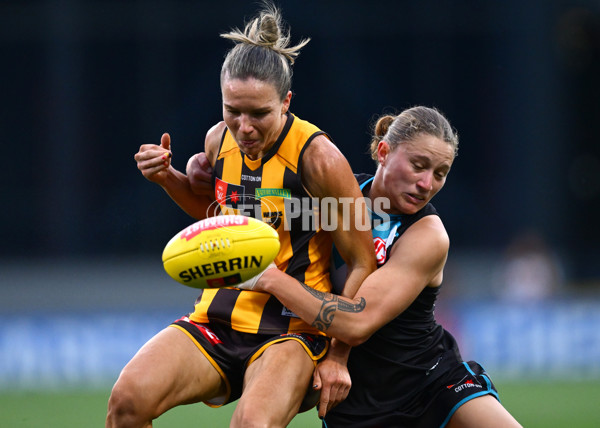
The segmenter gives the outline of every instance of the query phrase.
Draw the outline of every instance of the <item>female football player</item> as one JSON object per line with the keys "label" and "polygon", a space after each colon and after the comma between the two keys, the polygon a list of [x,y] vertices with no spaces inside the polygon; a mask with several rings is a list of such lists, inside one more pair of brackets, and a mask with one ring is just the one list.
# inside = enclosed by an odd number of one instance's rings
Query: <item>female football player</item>
{"label": "female football player", "polygon": [[[328,428],[339,427],[516,427],[521,426],[499,402],[497,392],[489,376],[479,364],[473,361],[463,362],[455,339],[434,319],[434,304],[441,289],[444,265],[448,256],[449,238],[440,217],[430,201],[443,187],[458,150],[458,137],[444,116],[434,109],[419,106],[404,111],[397,116],[383,115],[376,123],[370,151],[378,166],[374,176],[356,175],[363,193],[372,203],[373,238],[379,268],[366,279],[353,299],[313,289],[275,269],[270,269],[239,287],[270,292],[304,320],[353,347],[349,355],[348,366],[352,380],[352,387],[346,399],[338,405],[335,397],[324,407],[322,399],[319,413]],[[317,369],[315,385],[320,385]],[[334,276],[342,273],[334,269]]]}
{"label": "female football player", "polygon": [[[267,3],[258,16],[242,30],[234,30],[222,36],[236,43],[224,59],[220,80],[222,95],[223,121],[213,126],[206,135],[204,151],[190,159],[188,170],[193,179],[171,167],[170,135],[163,134],[160,145],[142,145],[135,158],[144,177],[161,186],[180,207],[197,220],[220,213],[251,215],[271,224],[279,234],[282,249],[275,260],[279,268],[316,290],[330,292],[329,270],[332,239],[350,268],[346,289],[350,297],[376,266],[368,229],[359,231],[354,216],[369,216],[348,162],[324,132],[290,112],[292,64],[307,40],[290,47],[289,34],[283,28],[279,11]],[[309,387],[316,362],[327,352],[328,340],[322,332],[297,317],[270,294],[231,288],[203,290],[195,303],[194,310],[160,332],[140,349],[122,371],[112,390],[106,422],[106,427],[149,427],[155,418],[174,406],[202,401],[212,406],[220,406],[239,399],[230,426],[285,427],[298,412]],[[341,206],[330,212],[331,220],[349,225],[329,233],[302,218],[298,210],[307,202],[325,197],[343,198],[357,202],[349,212]],[[304,214],[313,213],[310,206]]]}

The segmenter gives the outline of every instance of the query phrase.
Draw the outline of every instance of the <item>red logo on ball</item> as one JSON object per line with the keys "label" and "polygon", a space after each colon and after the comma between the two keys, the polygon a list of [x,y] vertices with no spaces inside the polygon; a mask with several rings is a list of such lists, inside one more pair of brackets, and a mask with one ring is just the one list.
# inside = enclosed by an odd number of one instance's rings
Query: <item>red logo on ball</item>
{"label": "red logo on ball", "polygon": [[190,240],[204,231],[225,227],[241,225],[248,225],[248,217],[237,215],[226,215],[224,216],[217,216],[208,218],[197,222],[187,227],[181,234],[180,239]]}

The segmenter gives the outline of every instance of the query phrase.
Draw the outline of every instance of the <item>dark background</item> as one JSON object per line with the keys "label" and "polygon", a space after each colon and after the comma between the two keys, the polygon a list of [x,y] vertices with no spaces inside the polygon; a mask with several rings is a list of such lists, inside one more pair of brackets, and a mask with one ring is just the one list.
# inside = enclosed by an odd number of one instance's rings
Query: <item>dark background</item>
{"label": "dark background", "polygon": [[[569,282],[592,288],[600,278],[600,229],[596,219],[600,206],[600,0],[415,1],[280,0],[284,18],[291,26],[293,43],[311,36],[294,67],[292,112],[327,131],[349,159],[354,171],[374,172],[374,165],[367,153],[371,120],[378,114],[421,104],[440,108],[460,134],[460,152],[444,189],[434,200],[451,236],[453,252],[501,252],[523,231],[535,231],[564,261]],[[174,167],[183,170],[189,156],[202,150],[204,134],[221,116],[219,78],[221,62],[232,43],[218,36],[253,16],[259,3],[250,1],[63,1],[0,2],[0,78],[2,93],[0,124],[3,151],[0,256],[7,261],[16,258],[68,258],[159,254],[169,238],[192,221],[175,206],[159,187],[146,181],[137,170],[133,157],[141,143],[158,143],[162,132],[171,132]]]}

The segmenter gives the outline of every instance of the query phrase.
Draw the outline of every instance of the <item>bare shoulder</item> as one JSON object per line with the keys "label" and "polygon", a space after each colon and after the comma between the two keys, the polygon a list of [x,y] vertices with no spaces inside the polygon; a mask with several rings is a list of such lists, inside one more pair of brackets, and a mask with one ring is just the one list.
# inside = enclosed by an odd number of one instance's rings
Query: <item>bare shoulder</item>
{"label": "bare shoulder", "polygon": [[436,239],[437,243],[448,242],[449,244],[449,237],[444,225],[441,219],[438,215],[429,215],[422,218],[414,224],[411,228],[414,228],[415,230],[430,234],[432,238]]}
{"label": "bare shoulder", "polygon": [[443,270],[448,256],[449,246],[449,237],[440,218],[434,215],[424,217],[408,228],[393,246],[388,264],[403,273],[398,275],[404,278],[412,278],[420,288],[427,285],[436,286],[441,283]]}
{"label": "bare shoulder", "polygon": [[304,166],[304,170],[311,169],[309,170],[314,170],[332,165],[340,162],[348,164],[347,160],[335,144],[324,135],[319,135],[311,142],[307,148],[303,157],[303,162],[308,164]]}
{"label": "bare shoulder", "polygon": [[405,231],[401,237],[392,248],[392,256],[400,256],[402,260],[410,260],[412,263],[418,260],[421,262],[429,261],[434,264],[445,262],[449,249],[450,240],[447,232],[440,217],[436,215],[429,215],[419,220]]}
{"label": "bare shoulder", "polygon": [[328,196],[338,196],[341,194],[335,189],[344,188],[347,183],[353,185],[356,183],[349,162],[339,149],[325,135],[318,135],[310,144],[307,148],[303,156],[302,165],[302,179],[303,183],[313,196],[321,197]]}
{"label": "bare shoulder", "polygon": [[216,159],[221,141],[222,136],[226,126],[224,121],[220,121],[208,130],[205,139],[205,148],[204,150],[212,166],[216,161]]}

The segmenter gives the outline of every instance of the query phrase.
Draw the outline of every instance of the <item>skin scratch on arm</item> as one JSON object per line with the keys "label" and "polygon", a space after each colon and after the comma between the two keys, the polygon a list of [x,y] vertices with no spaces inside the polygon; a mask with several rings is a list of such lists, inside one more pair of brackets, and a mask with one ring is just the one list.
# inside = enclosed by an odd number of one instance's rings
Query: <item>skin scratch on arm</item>
{"label": "skin scratch on arm", "polygon": [[311,325],[322,331],[326,331],[331,326],[337,310],[345,312],[352,312],[357,313],[363,311],[366,305],[365,299],[361,297],[359,303],[350,302],[340,298],[340,296],[329,293],[322,292],[314,289],[299,281],[304,288],[316,298],[322,301],[322,305],[316,318]]}

